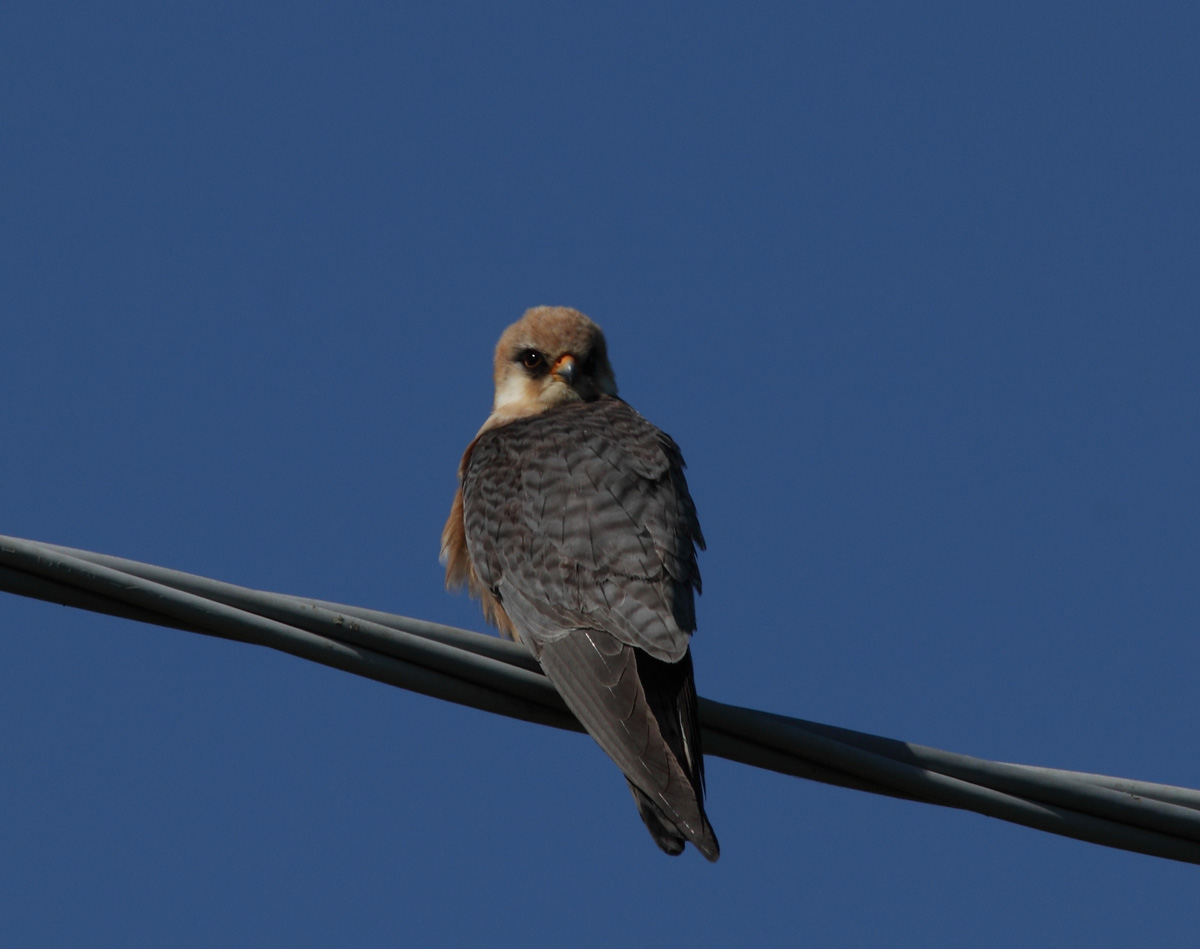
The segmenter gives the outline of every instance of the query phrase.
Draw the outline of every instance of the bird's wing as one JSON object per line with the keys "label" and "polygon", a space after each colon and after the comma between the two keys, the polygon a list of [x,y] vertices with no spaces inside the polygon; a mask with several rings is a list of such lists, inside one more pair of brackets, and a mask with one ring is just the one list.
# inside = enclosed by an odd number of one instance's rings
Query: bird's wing
{"label": "bird's wing", "polygon": [[541,645],[539,657],[542,667],[576,717],[626,776],[642,819],[660,848],[673,855],[680,853],[688,839],[711,861],[719,857],[719,846],[703,807],[703,763],[699,745],[699,728],[690,652],[679,663],[666,663],[628,645],[603,631],[580,629]]}
{"label": "bird's wing", "polygon": [[598,628],[669,663],[682,659],[695,626],[694,593],[701,586],[695,547],[704,543],[683,474],[683,461],[674,442],[619,399],[605,398],[596,402],[571,404],[485,432],[477,439],[463,475],[464,519],[473,565],[482,584],[497,591],[506,605],[513,593],[539,606],[524,632],[545,641],[574,628]]}
{"label": "bird's wing", "polygon": [[523,640],[528,643],[567,704],[628,779],[644,821],[661,848],[676,854],[689,839],[710,859],[717,859],[718,845],[703,811],[703,763],[688,638],[695,625],[693,591],[700,586],[694,546],[703,542],[675,443],[618,399],[566,406],[486,432],[477,440],[463,478],[464,520],[473,563],[481,582],[494,591]]}

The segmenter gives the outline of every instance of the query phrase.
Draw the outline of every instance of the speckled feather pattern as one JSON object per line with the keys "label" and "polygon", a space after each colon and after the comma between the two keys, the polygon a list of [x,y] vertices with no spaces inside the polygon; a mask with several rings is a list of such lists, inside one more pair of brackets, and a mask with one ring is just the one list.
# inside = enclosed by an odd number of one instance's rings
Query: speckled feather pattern
{"label": "speckled feather pattern", "polygon": [[595,401],[571,403],[483,431],[465,454],[461,473],[463,539],[473,591],[502,618],[533,651],[570,708],[627,777],[642,816],[660,848],[677,854],[689,839],[711,860],[719,850],[703,809],[703,768],[689,641],[695,626],[694,593],[701,588],[695,550],[704,543],[676,444],[620,399],[604,396]]}
{"label": "speckled feather pattern", "polygon": [[503,596],[506,587],[541,605],[541,616],[549,625],[539,638],[551,637],[559,630],[595,626],[668,662],[681,660],[696,624],[693,591],[701,588],[695,548],[705,544],[683,474],[683,461],[675,442],[619,399],[604,397],[597,401],[570,404],[484,432],[475,443],[463,471],[464,522],[471,562],[481,585]]}

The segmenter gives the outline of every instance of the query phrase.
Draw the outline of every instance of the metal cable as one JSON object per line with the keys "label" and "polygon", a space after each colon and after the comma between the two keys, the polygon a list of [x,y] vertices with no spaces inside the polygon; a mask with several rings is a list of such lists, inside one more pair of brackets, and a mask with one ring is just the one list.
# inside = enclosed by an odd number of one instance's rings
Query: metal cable
{"label": "metal cable", "polygon": [[[0,535],[0,590],[70,606],[267,647],[427,695],[532,722],[575,731],[583,731],[523,646],[490,636],[396,615],[312,599],[253,590],[185,573],[105,555]],[[1029,827],[1108,846],[1191,863],[1200,863],[1200,791],[1099,775],[989,761],[855,731],[702,699],[700,705],[706,753],[773,771],[865,791],[973,811]]]}

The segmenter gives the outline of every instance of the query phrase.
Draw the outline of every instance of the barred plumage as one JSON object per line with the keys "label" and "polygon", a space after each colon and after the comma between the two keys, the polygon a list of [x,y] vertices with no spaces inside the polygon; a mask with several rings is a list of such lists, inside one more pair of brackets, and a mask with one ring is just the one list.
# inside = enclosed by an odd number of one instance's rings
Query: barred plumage
{"label": "barred plumage", "polygon": [[[504,416],[499,392],[517,389],[505,373],[518,357],[527,358],[525,373],[538,383],[540,361],[528,356],[545,333],[527,333],[511,345],[513,359],[497,354],[497,408],[462,459],[459,493],[442,539],[448,584],[467,582],[494,623],[529,646],[574,714],[625,774],[646,825],[661,849],[676,855],[689,840],[710,860],[718,858],[718,844],[703,809],[704,770],[689,641],[695,626],[694,593],[701,588],[695,548],[705,546],[683,473],[684,462],[674,441],[601,386],[581,387],[589,398],[562,397],[534,411]],[[546,357],[590,361],[589,352],[560,352],[545,343]],[[586,318],[574,311],[554,311],[568,321]],[[611,374],[606,357],[595,372]]]}

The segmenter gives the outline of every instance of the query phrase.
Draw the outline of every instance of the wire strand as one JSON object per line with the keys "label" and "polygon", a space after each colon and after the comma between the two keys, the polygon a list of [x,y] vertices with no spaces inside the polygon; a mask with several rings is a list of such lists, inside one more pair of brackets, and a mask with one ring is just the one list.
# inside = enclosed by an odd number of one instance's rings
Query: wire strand
{"label": "wire strand", "polygon": [[[0,535],[0,591],[149,623],[267,647],[405,689],[514,718],[568,730],[582,731],[525,647],[495,637],[412,618],[325,601],[254,590],[166,568],[87,551]],[[1063,836],[1183,862],[1200,863],[1200,791],[1108,776],[997,762],[701,698],[700,705],[705,753],[756,767],[862,791],[967,810]]]}

